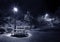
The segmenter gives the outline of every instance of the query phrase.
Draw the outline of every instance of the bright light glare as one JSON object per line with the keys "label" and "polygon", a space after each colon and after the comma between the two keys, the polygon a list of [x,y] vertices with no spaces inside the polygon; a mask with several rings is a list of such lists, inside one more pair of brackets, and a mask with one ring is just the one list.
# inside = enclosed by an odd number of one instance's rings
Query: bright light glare
{"label": "bright light glare", "polygon": [[44,19],[47,21],[51,21],[55,19],[53,18],[54,19],[49,18]]}
{"label": "bright light glare", "polygon": [[45,14],[45,18],[46,18],[50,15],[47,14]]}
{"label": "bright light glare", "polygon": [[5,34],[5,36],[10,37],[11,37],[11,33],[7,34]]}
{"label": "bright light glare", "polygon": [[28,38],[32,36],[32,34],[30,33],[28,33]]}
{"label": "bright light glare", "polygon": [[51,21],[55,19],[53,18],[49,18],[49,15],[47,14],[45,14],[44,19],[46,21]]}
{"label": "bright light glare", "polygon": [[13,10],[15,12],[19,11],[18,10],[18,8],[14,7]]}

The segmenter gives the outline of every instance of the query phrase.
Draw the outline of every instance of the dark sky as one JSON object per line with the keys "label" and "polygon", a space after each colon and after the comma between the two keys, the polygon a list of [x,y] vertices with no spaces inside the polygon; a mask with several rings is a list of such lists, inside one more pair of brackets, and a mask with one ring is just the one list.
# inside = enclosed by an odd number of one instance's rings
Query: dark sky
{"label": "dark sky", "polygon": [[58,8],[59,6],[60,8],[60,1],[58,0],[0,0],[0,11],[8,12],[9,8],[10,10],[12,6],[13,7],[15,5],[19,7],[24,11],[29,10],[30,11],[32,15],[37,16],[35,15],[39,15],[39,13],[47,12],[51,12],[51,13],[55,14],[55,13]]}

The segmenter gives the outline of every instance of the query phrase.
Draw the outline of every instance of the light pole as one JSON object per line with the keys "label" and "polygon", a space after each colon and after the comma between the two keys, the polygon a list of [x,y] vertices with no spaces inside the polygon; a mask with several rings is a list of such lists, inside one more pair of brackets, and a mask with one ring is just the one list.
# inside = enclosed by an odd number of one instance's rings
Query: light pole
{"label": "light pole", "polygon": [[15,31],[16,33],[16,15],[18,11],[18,8],[17,7],[13,7],[14,17],[14,24],[13,35],[14,33]]}

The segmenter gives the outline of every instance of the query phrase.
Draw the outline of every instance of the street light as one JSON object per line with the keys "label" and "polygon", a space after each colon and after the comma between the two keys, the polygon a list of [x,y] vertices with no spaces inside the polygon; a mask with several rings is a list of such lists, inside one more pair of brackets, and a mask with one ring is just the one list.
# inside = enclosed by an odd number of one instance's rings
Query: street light
{"label": "street light", "polygon": [[16,13],[18,12],[18,8],[17,7],[13,7],[14,19],[14,24],[13,35],[15,31],[16,32],[15,28],[16,30]]}
{"label": "street light", "polygon": [[18,8],[16,7],[14,7],[13,10],[13,12],[18,12]]}

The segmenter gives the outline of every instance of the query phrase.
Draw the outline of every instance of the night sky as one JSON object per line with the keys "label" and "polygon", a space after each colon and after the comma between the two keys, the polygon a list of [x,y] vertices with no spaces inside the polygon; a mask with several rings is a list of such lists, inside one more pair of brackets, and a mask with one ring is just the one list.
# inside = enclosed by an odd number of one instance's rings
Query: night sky
{"label": "night sky", "polygon": [[[13,14],[14,14],[12,10],[13,7],[16,6],[18,6],[16,7],[20,10],[19,11],[17,14],[19,15],[17,15],[19,18],[19,20],[23,19],[23,13],[22,15],[23,12],[25,15],[28,10],[30,13],[34,18],[32,21],[34,21],[31,23],[36,24],[37,24],[37,21],[36,20],[39,15],[45,15],[43,14],[48,13],[52,15],[60,17],[60,1],[58,0],[0,0],[0,24],[2,24],[6,23],[6,20],[3,19],[8,16],[12,16],[13,18]],[[22,12],[22,13],[21,13],[21,12]]]}
{"label": "night sky", "polygon": [[[26,10],[30,11],[31,15],[36,16],[40,15],[45,12],[49,12],[53,14],[57,14],[57,12],[55,12],[59,9],[57,8],[60,7],[60,1],[58,0],[0,0],[0,13],[4,13],[3,14],[7,13],[7,15],[11,10],[10,9],[12,8],[10,7],[17,6],[23,10],[24,11],[28,11]],[[58,14],[59,16],[59,13]],[[10,11],[9,11],[9,10],[10,10]]]}

